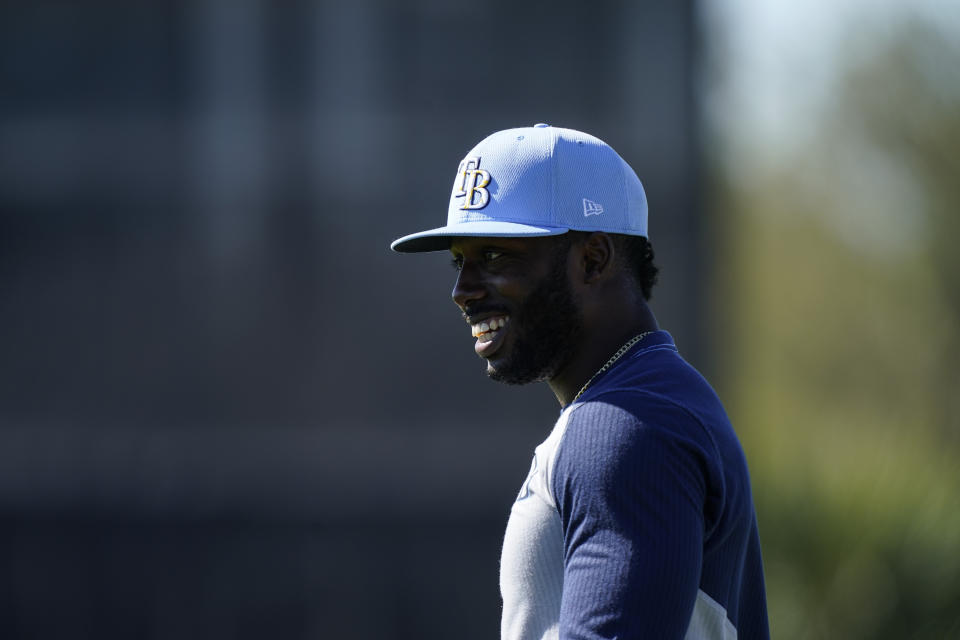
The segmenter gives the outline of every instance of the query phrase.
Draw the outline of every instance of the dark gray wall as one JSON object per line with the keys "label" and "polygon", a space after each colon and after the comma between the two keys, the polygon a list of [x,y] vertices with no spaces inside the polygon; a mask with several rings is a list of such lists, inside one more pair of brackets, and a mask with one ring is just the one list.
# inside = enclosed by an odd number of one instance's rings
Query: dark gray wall
{"label": "dark gray wall", "polygon": [[452,176],[463,153],[492,130],[541,122],[584,129],[608,141],[635,167],[649,192],[652,237],[664,273],[653,306],[688,358],[701,365],[703,233],[699,218],[693,71],[696,37],[691,3],[666,1],[527,4],[511,2],[287,2],[205,0],[167,3],[5,2],[0,12],[0,638],[77,638],[491,638],[498,632],[498,548],[509,505],[558,409],[546,387],[506,388],[487,381],[449,294],[453,279],[446,255],[397,256],[386,248],[394,237],[443,223]]}

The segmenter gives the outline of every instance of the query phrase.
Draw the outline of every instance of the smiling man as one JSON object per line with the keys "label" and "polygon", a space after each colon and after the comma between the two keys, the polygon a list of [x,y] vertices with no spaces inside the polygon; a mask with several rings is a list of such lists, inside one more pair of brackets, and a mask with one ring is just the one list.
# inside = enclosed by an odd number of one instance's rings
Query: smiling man
{"label": "smiling man", "polygon": [[398,252],[450,251],[459,274],[452,295],[476,339],[475,349],[492,379],[514,385],[543,380],[550,386],[563,409],[550,434],[535,450],[531,469],[511,510],[502,551],[500,583],[503,605],[501,637],[506,640],[648,638],[724,639],[769,638],[760,547],[746,461],[733,429],[713,389],[679,354],[669,333],[660,330],[648,303],[657,273],[648,237],[646,195],[636,174],[611,147],[589,134],[541,124],[493,133],[471,150],[458,167],[449,204],[447,225],[397,239],[391,247]]}

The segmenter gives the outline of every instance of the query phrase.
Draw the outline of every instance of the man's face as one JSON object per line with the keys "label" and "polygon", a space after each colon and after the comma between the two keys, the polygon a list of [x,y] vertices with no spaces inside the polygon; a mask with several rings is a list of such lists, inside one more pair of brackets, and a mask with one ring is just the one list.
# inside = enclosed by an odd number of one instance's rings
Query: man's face
{"label": "man's face", "polygon": [[511,384],[520,384],[551,379],[559,373],[575,352],[582,330],[581,313],[571,287],[567,267],[570,243],[566,235],[542,238],[456,238],[450,247],[459,273],[452,295],[476,337],[475,352],[487,361],[487,373],[492,379]]}

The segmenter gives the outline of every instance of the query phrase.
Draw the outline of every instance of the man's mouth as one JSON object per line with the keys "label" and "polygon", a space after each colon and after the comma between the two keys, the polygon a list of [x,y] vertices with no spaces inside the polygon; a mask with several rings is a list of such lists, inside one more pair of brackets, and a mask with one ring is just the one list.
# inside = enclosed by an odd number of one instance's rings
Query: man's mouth
{"label": "man's mouth", "polygon": [[496,338],[500,330],[506,326],[509,320],[509,316],[496,316],[471,325],[472,336],[478,339],[478,343],[483,343],[490,342]]}

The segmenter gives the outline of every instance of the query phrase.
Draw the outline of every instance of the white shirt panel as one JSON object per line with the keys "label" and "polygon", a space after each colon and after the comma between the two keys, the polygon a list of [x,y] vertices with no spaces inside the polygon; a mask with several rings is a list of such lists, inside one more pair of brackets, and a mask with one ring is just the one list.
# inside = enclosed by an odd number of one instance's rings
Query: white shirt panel
{"label": "white shirt panel", "polygon": [[[501,640],[558,640],[560,607],[563,589],[564,545],[562,526],[552,489],[553,471],[557,453],[568,423],[569,415],[578,405],[572,405],[562,413],[547,439],[536,448],[528,475],[512,507],[505,534],[501,558],[500,587],[503,600],[503,614],[501,625]],[[699,589],[693,612],[684,640],[737,640],[737,631],[727,617],[725,608]]]}
{"label": "white shirt panel", "polygon": [[504,606],[501,627],[501,640],[556,640],[559,633],[558,623],[563,583],[563,536],[561,523],[551,488],[553,462],[567,424],[569,408],[561,415],[547,439],[536,448],[530,470],[511,510],[504,539],[501,561],[500,586]]}

